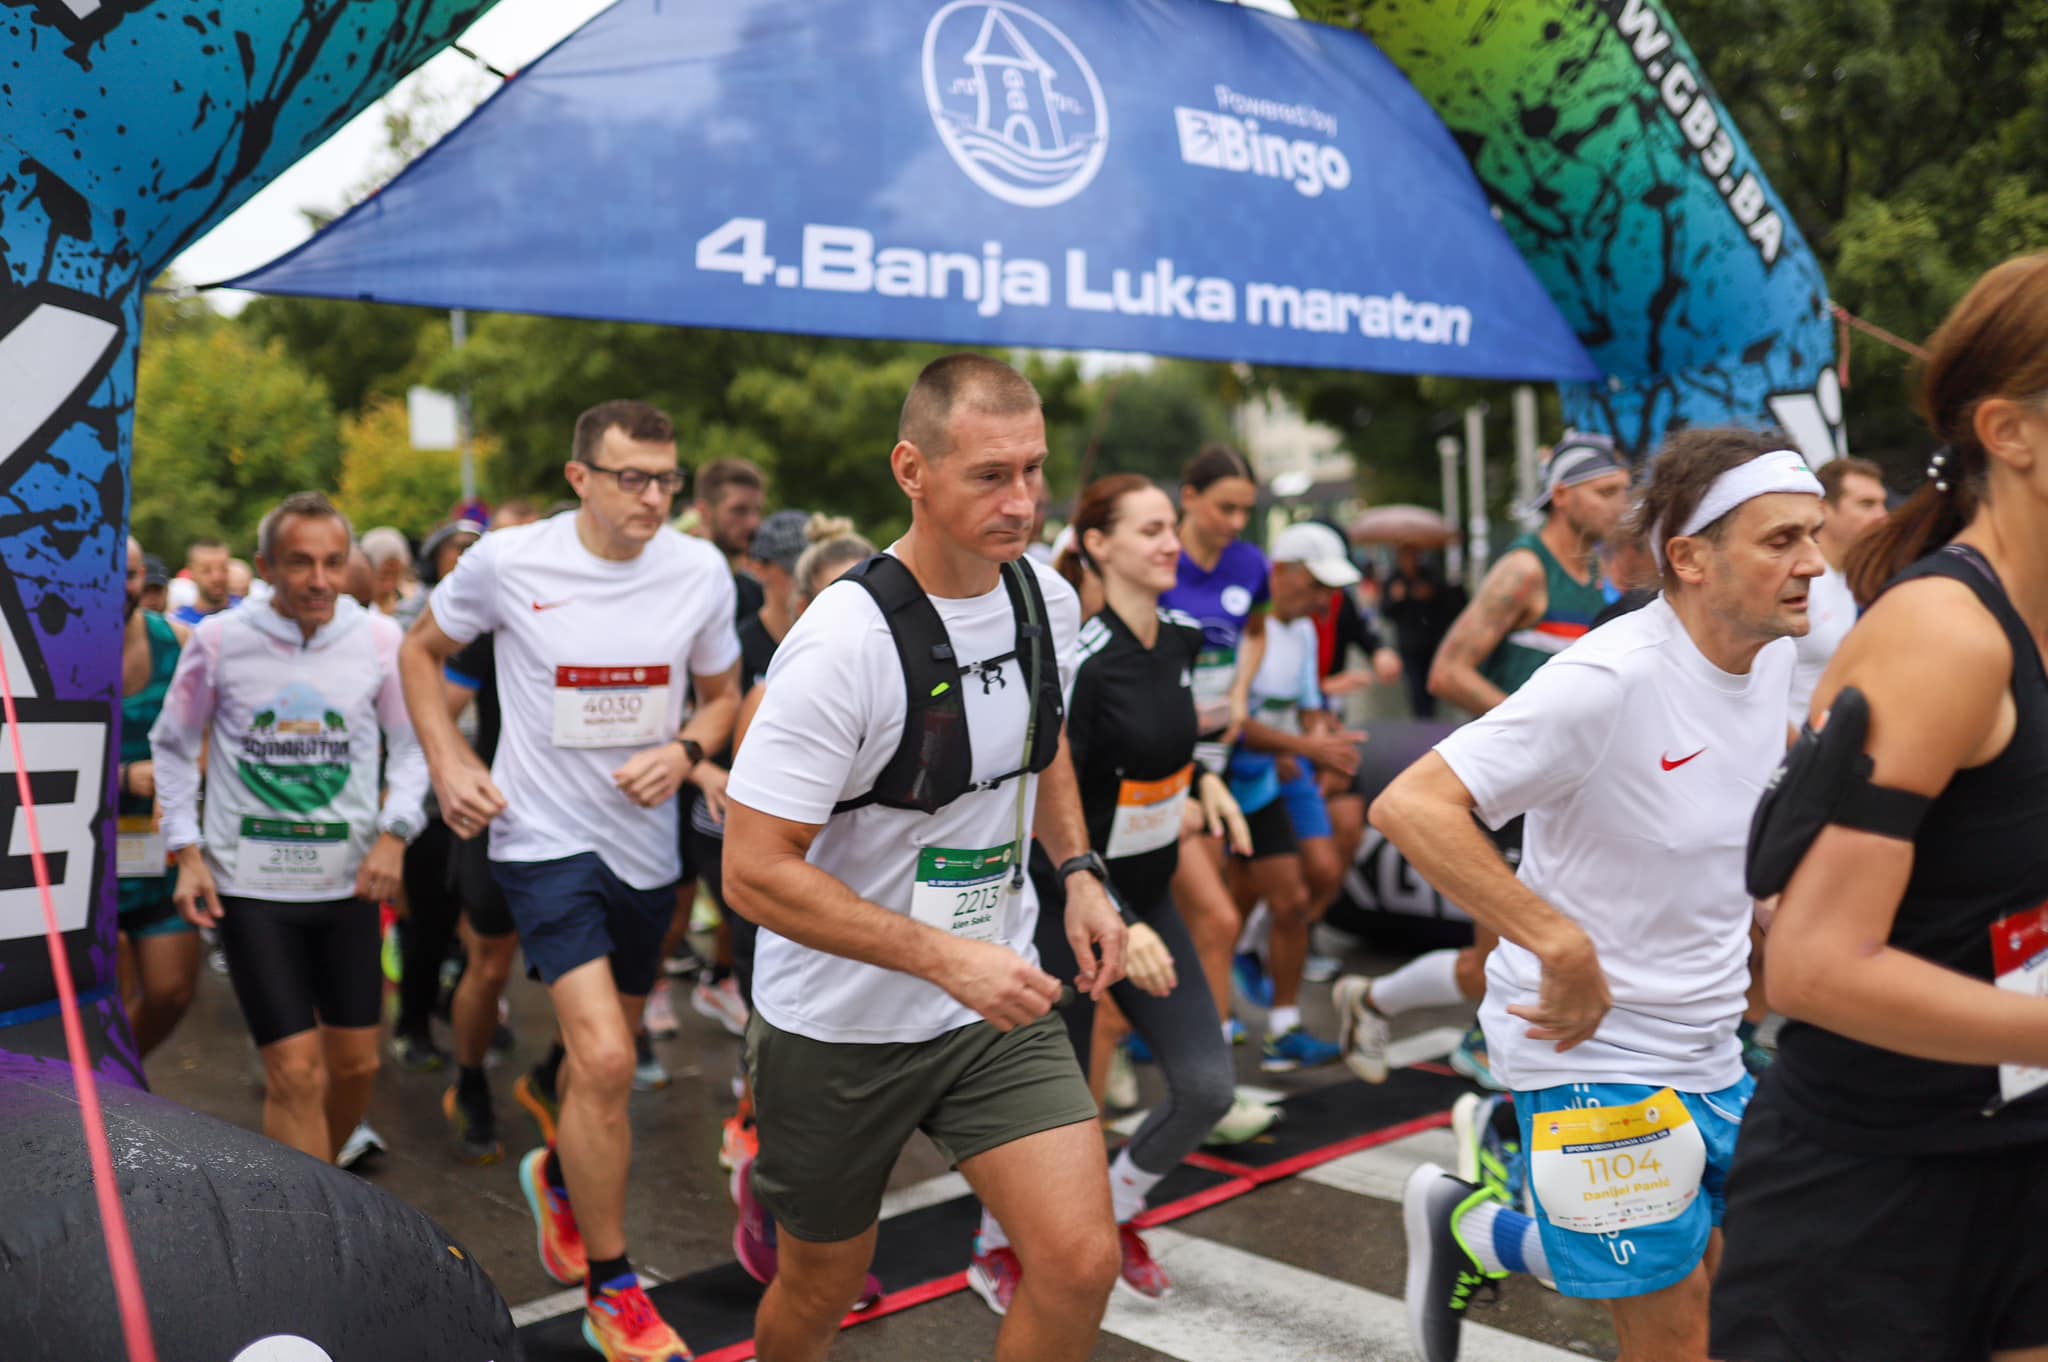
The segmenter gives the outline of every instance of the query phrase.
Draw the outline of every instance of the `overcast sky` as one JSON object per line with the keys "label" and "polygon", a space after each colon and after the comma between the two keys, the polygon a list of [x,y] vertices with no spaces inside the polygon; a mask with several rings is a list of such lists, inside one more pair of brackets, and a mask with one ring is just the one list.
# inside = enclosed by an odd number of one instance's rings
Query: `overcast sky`
{"label": "overcast sky", "polygon": [[[368,109],[284,173],[176,259],[172,268],[183,282],[199,285],[237,276],[271,260],[305,239],[311,233],[301,210],[335,211],[376,172],[386,153],[385,107],[395,102],[401,105],[423,85],[455,107],[474,108],[499,84],[469,59],[444,50],[402,83],[381,103]],[[460,43],[499,70],[511,72],[526,66],[606,7],[613,0],[501,0],[463,35]],[[216,305],[232,311],[253,295],[219,292],[208,296]],[[1293,15],[1291,0],[1242,0],[1255,7]],[[722,0],[693,0],[697,3],[726,3]]]}

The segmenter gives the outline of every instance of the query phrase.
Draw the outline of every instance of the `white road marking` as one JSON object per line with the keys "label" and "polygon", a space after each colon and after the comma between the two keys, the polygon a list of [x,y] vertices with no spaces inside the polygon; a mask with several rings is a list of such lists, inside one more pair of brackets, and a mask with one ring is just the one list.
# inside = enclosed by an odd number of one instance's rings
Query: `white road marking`
{"label": "white road marking", "polygon": [[[1247,1358],[1285,1358],[1292,1362],[1413,1362],[1404,1302],[1400,1300],[1222,1244],[1161,1228],[1147,1232],[1147,1242],[1175,1283],[1171,1298],[1155,1304],[1122,1289],[1113,1294],[1103,1330],[1185,1362],[1242,1362]],[[1581,1362],[1577,1354],[1469,1321],[1462,1327],[1460,1362]]]}

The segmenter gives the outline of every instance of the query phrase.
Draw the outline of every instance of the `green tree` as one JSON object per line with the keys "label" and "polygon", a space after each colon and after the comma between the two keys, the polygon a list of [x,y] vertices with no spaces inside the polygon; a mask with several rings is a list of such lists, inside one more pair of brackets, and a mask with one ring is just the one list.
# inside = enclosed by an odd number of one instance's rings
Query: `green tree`
{"label": "green tree", "polygon": [[[340,424],[341,454],[336,501],[360,531],[376,525],[392,525],[419,541],[446,520],[461,494],[459,456],[455,451],[422,451],[412,448],[407,410],[403,402],[393,398],[375,399],[360,417],[342,416]],[[480,477],[487,477],[493,462],[495,442],[485,436],[474,443]]]}
{"label": "green tree", "polygon": [[426,356],[444,348],[448,321],[446,312],[337,300],[275,296],[255,298],[236,319],[261,343],[277,341],[302,368],[321,377],[328,385],[334,404],[341,413],[360,414],[374,398],[402,398],[428,362]]}
{"label": "green tree", "polygon": [[324,385],[293,362],[280,342],[260,343],[247,330],[223,318],[201,316],[187,300],[152,296],[145,304],[145,334],[137,386],[131,525],[144,546],[175,564],[192,538],[219,535],[245,556],[253,552],[258,521],[284,494],[303,489],[333,489],[341,449],[336,417]]}

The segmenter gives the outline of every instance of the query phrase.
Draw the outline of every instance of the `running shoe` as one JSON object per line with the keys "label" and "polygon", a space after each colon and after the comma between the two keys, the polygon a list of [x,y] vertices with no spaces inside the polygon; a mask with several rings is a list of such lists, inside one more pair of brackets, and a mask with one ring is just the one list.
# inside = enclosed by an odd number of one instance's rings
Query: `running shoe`
{"label": "running shoe", "polygon": [[691,992],[692,1008],[701,1015],[718,1022],[730,1034],[736,1037],[745,1037],[749,1016],[747,1007],[740,995],[737,981],[732,975],[715,983],[702,976]]}
{"label": "running shoe", "polygon": [[759,1139],[751,1105],[743,1100],[738,1111],[723,1122],[719,1160],[720,1167],[729,1172],[736,1171],[742,1164],[750,1162],[758,1153]]}
{"label": "running shoe", "polygon": [[668,1038],[676,1036],[680,1030],[680,1022],[674,1007],[671,985],[668,980],[663,979],[656,982],[647,999],[644,1015],[645,1029],[650,1036]]}
{"label": "running shoe", "polygon": [[1458,1179],[1496,1191],[1501,1201],[1509,1206],[1522,1207],[1526,1199],[1526,1165],[1511,1098],[1496,1094],[1462,1094],[1452,1106],[1452,1130],[1458,1150]]}
{"label": "running shoe", "polygon": [[559,1114],[559,1099],[554,1092],[544,1087],[530,1071],[516,1081],[514,1089],[515,1100],[531,1115],[539,1128],[544,1143],[552,1145],[555,1139]]}
{"label": "running shoe", "polygon": [[451,1086],[444,1093],[442,1109],[453,1134],[458,1159],[474,1166],[484,1166],[496,1163],[503,1157],[503,1148],[496,1134],[494,1114],[487,1092],[478,1102],[463,1103],[456,1087]]}
{"label": "running shoe", "polygon": [[1491,1091],[1504,1092],[1508,1090],[1506,1085],[1494,1076],[1490,1068],[1484,1034],[1476,1024],[1467,1031],[1449,1057],[1449,1064],[1454,1070]]}
{"label": "running shoe", "polygon": [[1273,983],[1257,954],[1242,952],[1233,957],[1232,976],[1235,990],[1241,1002],[1262,1010],[1269,1010],[1273,1005]]}
{"label": "running shoe", "polygon": [[380,1136],[365,1120],[356,1126],[337,1154],[335,1162],[341,1168],[352,1170],[372,1156],[387,1153],[387,1146]]}
{"label": "running shoe", "polygon": [[1342,967],[1341,961],[1331,956],[1311,952],[1305,959],[1303,969],[1303,978],[1305,982],[1316,983],[1328,982],[1338,976]]}
{"label": "running shoe", "polygon": [[1232,1046],[1240,1046],[1246,1044],[1249,1039],[1249,1033],[1240,1021],[1233,1017],[1223,1025],[1225,1037]]}
{"label": "running shoe", "polygon": [[1777,1051],[1765,1042],[1759,1034],[1758,1025],[1745,1019],[1738,1023],[1737,1035],[1742,1047],[1742,1060],[1746,1070],[1754,1077],[1760,1078],[1774,1063]]}
{"label": "running shoe", "polygon": [[380,958],[382,973],[388,983],[394,985],[399,983],[403,974],[402,948],[395,921],[387,921],[383,928]]}
{"label": "running shoe", "polygon": [[585,1342],[610,1362],[691,1362],[691,1353],[686,1343],[659,1315],[633,1273],[628,1273],[601,1285],[589,1299],[582,1327]]}
{"label": "running shoe", "polygon": [[1390,1024],[1369,1002],[1372,979],[1359,975],[1348,975],[1338,980],[1333,991],[1333,999],[1338,1019],[1338,1046],[1347,1065],[1357,1077],[1371,1084],[1385,1083],[1389,1073],[1386,1053],[1390,1038]]}
{"label": "running shoe", "polygon": [[558,1191],[547,1184],[544,1166],[551,1150],[543,1145],[523,1156],[519,1169],[520,1186],[536,1224],[537,1250],[544,1270],[552,1279],[565,1286],[581,1284],[588,1273],[587,1253],[565,1191]]}
{"label": "running shoe", "polygon": [[753,1195],[752,1186],[753,1160],[745,1160],[734,1171],[732,1189],[737,1209],[733,1246],[736,1261],[749,1276],[763,1285],[770,1283],[776,1275],[778,1262],[777,1227],[772,1217]]}
{"label": "running shoe", "polygon": [[683,954],[666,958],[663,962],[663,973],[669,977],[686,977],[693,978],[705,968],[704,962],[686,947]]}
{"label": "running shoe", "polygon": [[1134,1066],[1127,1047],[1119,1046],[1112,1050],[1104,1090],[1105,1106],[1114,1111],[1128,1111],[1137,1108],[1141,1099]]}
{"label": "running shoe", "polygon": [[1279,1037],[1268,1036],[1263,1042],[1260,1068],[1266,1073],[1281,1073],[1322,1066],[1335,1062],[1342,1053],[1338,1047],[1309,1034],[1297,1025]]}
{"label": "running shoe", "polygon": [[413,1073],[439,1072],[447,1067],[449,1056],[435,1044],[430,1035],[399,1033],[393,1035],[390,1045],[393,1060],[402,1071]]}
{"label": "running shoe", "polygon": [[998,1316],[1007,1315],[1021,1280],[1021,1266],[1013,1250],[1006,1246],[985,1252],[975,1251],[967,1273],[967,1283]]}
{"label": "running shoe", "polygon": [[1411,1172],[1403,1191],[1403,1214],[1408,1256],[1405,1297],[1414,1355],[1423,1362],[1456,1362],[1463,1316],[1475,1292],[1508,1274],[1488,1271],[1466,1245],[1458,1226],[1469,1209],[1497,1197],[1494,1192],[1456,1179],[1435,1164],[1424,1163]]}
{"label": "running shoe", "polygon": [[715,903],[701,887],[693,902],[688,932],[697,935],[709,935],[715,933],[721,921],[720,911]]}
{"label": "running shoe", "polygon": [[1134,1032],[1127,1037],[1123,1047],[1133,1062],[1139,1064],[1151,1064],[1156,1062],[1156,1057],[1142,1035]]}
{"label": "running shoe", "polygon": [[654,1091],[668,1087],[673,1077],[653,1051],[651,1037],[643,1030],[635,1037],[636,1053],[636,1066],[631,1088],[636,1092]]}
{"label": "running shoe", "polygon": [[1157,1301],[1166,1299],[1172,1292],[1171,1280],[1154,1257],[1138,1231],[1129,1224],[1118,1224],[1118,1231],[1121,1250],[1120,1282],[1146,1299]]}
{"label": "running shoe", "polygon": [[1231,1107],[1204,1139],[1204,1144],[1213,1147],[1241,1144],[1261,1136],[1281,1119],[1282,1112],[1279,1107],[1256,1102],[1236,1096]]}

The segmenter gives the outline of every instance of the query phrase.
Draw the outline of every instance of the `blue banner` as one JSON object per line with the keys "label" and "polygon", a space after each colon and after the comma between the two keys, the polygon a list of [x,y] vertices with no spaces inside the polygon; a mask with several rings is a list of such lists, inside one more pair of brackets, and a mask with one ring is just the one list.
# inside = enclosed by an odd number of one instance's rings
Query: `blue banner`
{"label": "blue banner", "polygon": [[231,283],[267,292],[677,324],[1007,346],[1130,349],[1209,359],[1493,378],[1591,380],[1600,373],[1500,225],[1457,142],[1393,63],[1363,36],[1202,0],[741,0],[714,5],[622,0],[507,84],[474,115],[384,189],[294,252]]}

